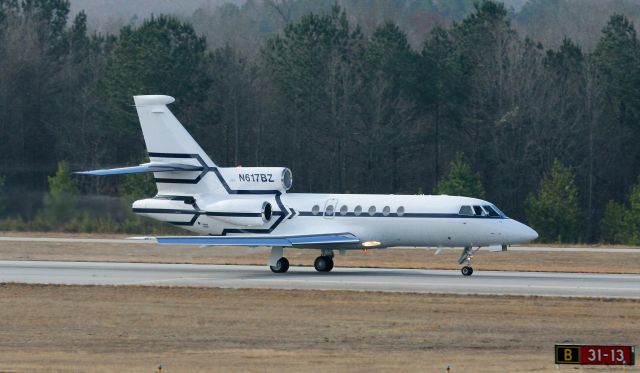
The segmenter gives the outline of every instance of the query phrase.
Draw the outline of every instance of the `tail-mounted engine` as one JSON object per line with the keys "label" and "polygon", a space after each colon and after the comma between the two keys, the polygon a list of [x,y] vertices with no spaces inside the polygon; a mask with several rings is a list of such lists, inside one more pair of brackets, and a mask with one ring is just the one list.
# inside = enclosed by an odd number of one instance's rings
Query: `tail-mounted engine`
{"label": "tail-mounted engine", "polygon": [[234,168],[219,168],[218,170],[230,189],[235,190],[270,191],[279,191],[283,193],[290,189],[292,185],[292,173],[288,168],[280,167],[236,167]]}
{"label": "tail-mounted engine", "polygon": [[266,201],[255,199],[229,199],[220,201],[210,204],[205,207],[206,215],[212,218],[237,226],[261,226],[271,221],[273,213],[272,204]]}

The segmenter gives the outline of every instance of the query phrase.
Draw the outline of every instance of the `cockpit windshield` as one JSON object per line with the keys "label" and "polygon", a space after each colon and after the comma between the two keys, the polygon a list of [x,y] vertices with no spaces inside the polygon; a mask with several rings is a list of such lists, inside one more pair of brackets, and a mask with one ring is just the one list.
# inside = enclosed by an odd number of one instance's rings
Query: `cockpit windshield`
{"label": "cockpit windshield", "polygon": [[501,216],[492,206],[488,205],[484,205],[483,207],[487,212],[490,217],[499,217]]}
{"label": "cockpit windshield", "polygon": [[[489,212],[489,216],[494,216],[498,217],[507,218],[507,215],[494,205],[484,205],[486,206],[482,206]],[[494,213],[497,215],[492,215]]]}
{"label": "cockpit windshield", "polygon": [[481,205],[483,206],[475,205],[472,206],[468,205],[463,205],[460,209],[458,214],[464,216],[481,216],[497,218],[501,217],[502,219],[508,217],[499,209],[494,205]]}

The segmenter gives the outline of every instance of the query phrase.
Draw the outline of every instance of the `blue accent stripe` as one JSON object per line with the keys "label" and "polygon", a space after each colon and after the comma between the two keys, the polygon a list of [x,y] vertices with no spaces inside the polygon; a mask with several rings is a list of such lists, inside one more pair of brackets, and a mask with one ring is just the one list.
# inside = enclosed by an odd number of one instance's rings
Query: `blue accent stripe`
{"label": "blue accent stripe", "polygon": [[[454,213],[406,213],[399,215],[396,213],[390,213],[386,215],[380,212],[371,215],[367,212],[362,212],[359,216],[352,212],[348,212],[347,214],[343,215],[339,213],[334,214],[332,217],[348,217],[371,218],[377,217],[394,218],[456,218],[469,219],[467,218],[476,219],[501,219],[501,217],[479,216],[471,216],[461,215]],[[324,217],[322,213],[313,214],[311,211],[301,211],[297,213],[301,216]]]}
{"label": "blue accent stripe", "polygon": [[208,216],[212,216],[231,217],[261,217],[262,213],[248,213],[228,212],[206,212],[207,217]]}
{"label": "blue accent stripe", "polygon": [[230,233],[270,233],[279,226],[279,225],[288,215],[288,211],[284,205],[281,200],[281,193],[276,190],[275,199],[280,211],[273,211],[272,215],[279,215],[279,217],[271,227],[267,229],[223,229],[221,235],[224,236]]}
{"label": "blue accent stripe", "polygon": [[132,209],[134,213],[149,213],[172,214],[199,214],[200,212],[196,210],[187,210],[173,209],[151,208],[134,208]]}
{"label": "blue accent stripe", "polygon": [[192,196],[188,196],[170,195],[157,195],[152,198],[154,199],[159,199],[172,200],[187,201],[195,198]]}
{"label": "blue accent stripe", "polygon": [[196,158],[193,156],[198,154],[177,153],[169,153],[153,152],[149,152],[149,157],[173,158]]}
{"label": "blue accent stripe", "polygon": [[200,214],[195,214],[192,219],[188,222],[167,222],[170,224],[178,226],[193,226],[198,218],[199,218]]}
{"label": "blue accent stripe", "polygon": [[195,180],[185,179],[178,179],[156,178],[155,182],[166,183],[196,184],[200,182],[207,172],[211,171],[216,175],[228,194],[249,195],[268,195],[273,194],[280,211],[274,211],[272,215],[280,215],[270,228],[264,229],[224,229],[221,234],[224,236],[229,233],[270,233],[280,225],[281,222],[289,216],[289,212],[282,202],[280,197],[282,193],[278,190],[266,190],[262,191],[248,190],[235,190],[231,189],[220,173],[217,167],[209,167],[199,154],[169,153],[149,152],[149,157],[170,158],[196,158],[203,168],[202,172]]}
{"label": "blue accent stripe", "polygon": [[[194,179],[165,178],[155,178],[156,183],[167,183],[190,184],[198,184],[203,177],[209,172],[211,168],[207,165],[199,154],[190,154],[168,153],[163,153],[149,152],[149,157],[168,158],[192,158],[197,160],[200,164],[202,168],[199,175]],[[193,171],[184,171],[187,172],[191,172]],[[194,170],[194,172],[198,172]]]}

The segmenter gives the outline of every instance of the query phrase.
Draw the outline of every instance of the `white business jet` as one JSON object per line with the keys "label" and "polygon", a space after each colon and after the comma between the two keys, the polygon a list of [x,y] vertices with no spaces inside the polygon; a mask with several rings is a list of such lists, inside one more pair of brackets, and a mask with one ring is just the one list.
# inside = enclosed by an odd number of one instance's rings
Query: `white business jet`
{"label": "white business jet", "polygon": [[318,272],[330,272],[333,267],[334,250],[343,254],[348,250],[379,249],[402,246],[423,246],[441,248],[464,247],[459,262],[463,266],[462,275],[472,275],[471,258],[480,247],[495,251],[506,250],[507,245],[534,240],[539,236],[533,229],[508,217],[491,203],[480,199],[445,195],[394,195],[286,193],[292,187],[292,172],[285,167],[219,167],[213,162],[168,109],[174,98],[160,95],[147,95],[133,97],[151,162],[131,167],[80,172],[89,175],[111,175],[153,172],[158,191],[155,197],[135,201],[132,208],[135,213],[174,225],[199,234],[198,236],[152,237],[159,244],[171,245],[230,246],[263,246],[272,247],[268,263],[274,273],[286,273],[290,264],[283,254],[284,248],[321,250],[313,265]]}

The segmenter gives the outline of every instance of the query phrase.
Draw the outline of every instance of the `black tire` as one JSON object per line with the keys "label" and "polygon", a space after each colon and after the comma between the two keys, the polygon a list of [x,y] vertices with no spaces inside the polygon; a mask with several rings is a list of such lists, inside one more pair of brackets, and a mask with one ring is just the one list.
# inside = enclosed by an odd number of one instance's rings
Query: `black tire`
{"label": "black tire", "polygon": [[329,267],[329,264],[328,257],[324,256],[320,256],[315,259],[314,264],[314,268],[319,272],[326,272]]}
{"label": "black tire", "polygon": [[328,256],[326,258],[328,263],[328,267],[325,270],[325,272],[329,272],[333,269],[334,265],[334,262],[332,258]]}
{"label": "black tire", "polygon": [[471,276],[473,273],[473,268],[469,266],[464,266],[461,270],[462,275],[465,276]]}
{"label": "black tire", "polygon": [[275,273],[285,273],[288,271],[289,267],[289,261],[284,256],[277,261],[276,266],[270,266],[271,271]]}

